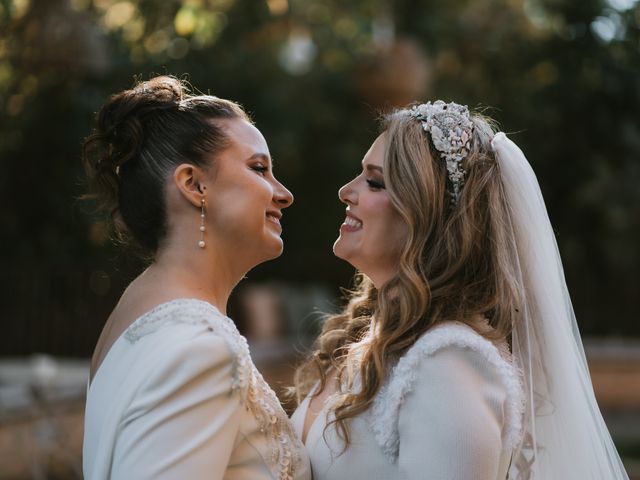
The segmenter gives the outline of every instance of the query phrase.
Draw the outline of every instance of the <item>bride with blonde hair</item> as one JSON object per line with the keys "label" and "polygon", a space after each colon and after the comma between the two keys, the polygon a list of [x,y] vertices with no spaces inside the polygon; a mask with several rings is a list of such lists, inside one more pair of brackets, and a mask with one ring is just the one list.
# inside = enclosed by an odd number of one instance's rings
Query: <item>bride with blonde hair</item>
{"label": "bride with blonde hair", "polygon": [[340,189],[339,198],[346,206],[346,216],[333,252],[360,271],[344,311],[327,319],[312,355],[297,371],[295,388],[300,404],[291,420],[309,451],[314,480],[361,479],[497,480],[502,479],[628,479],[597,406],[555,239],[535,174],[520,149],[503,133],[496,133],[490,120],[458,104],[437,101],[398,110],[385,117],[383,131],[363,158],[361,174]]}

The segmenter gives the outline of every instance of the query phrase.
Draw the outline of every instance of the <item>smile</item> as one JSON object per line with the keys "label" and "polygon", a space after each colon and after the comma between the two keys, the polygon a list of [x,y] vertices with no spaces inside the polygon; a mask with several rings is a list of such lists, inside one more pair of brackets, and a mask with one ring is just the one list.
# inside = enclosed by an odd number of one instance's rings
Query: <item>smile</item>
{"label": "smile", "polygon": [[266,216],[266,217],[269,221],[274,223],[279,226],[280,226],[280,221],[279,217],[274,214],[267,213]]}
{"label": "smile", "polygon": [[362,228],[362,222],[350,216],[347,216],[344,221],[344,222],[341,226],[341,230],[350,231],[356,231]]}

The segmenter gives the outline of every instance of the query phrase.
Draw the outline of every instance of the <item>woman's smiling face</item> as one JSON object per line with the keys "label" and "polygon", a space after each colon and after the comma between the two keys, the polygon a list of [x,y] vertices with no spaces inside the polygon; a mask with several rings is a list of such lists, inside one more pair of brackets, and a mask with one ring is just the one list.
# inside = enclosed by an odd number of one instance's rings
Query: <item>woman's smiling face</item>
{"label": "woman's smiling face", "polygon": [[230,120],[224,126],[231,145],[219,155],[211,174],[211,187],[208,191],[206,203],[208,228],[207,232],[218,236],[228,249],[241,256],[244,261],[255,264],[277,257],[282,253],[283,246],[280,221],[282,210],[290,206],[293,201],[293,195],[274,177],[270,155],[265,139],[257,128],[244,120]]}
{"label": "woman's smiling face", "polygon": [[393,206],[385,185],[383,174],[383,163],[385,151],[385,138],[383,133],[374,142],[362,161],[362,172],[339,190],[339,199],[347,205],[346,218],[340,229],[340,234],[333,247],[335,255],[347,261],[370,278],[378,288],[392,278],[397,272],[399,257],[407,236],[407,226]]}

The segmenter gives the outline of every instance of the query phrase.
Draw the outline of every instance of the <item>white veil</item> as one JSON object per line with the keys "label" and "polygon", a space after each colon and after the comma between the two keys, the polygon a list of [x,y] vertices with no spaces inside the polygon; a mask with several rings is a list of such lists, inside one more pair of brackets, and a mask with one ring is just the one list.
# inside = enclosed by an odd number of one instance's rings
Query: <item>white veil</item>
{"label": "white veil", "polygon": [[513,354],[524,377],[525,409],[522,442],[515,451],[509,474],[510,479],[561,480],[615,480],[628,478],[596,402],[580,335],[571,303],[556,242],[536,176],[521,150],[501,132],[492,139],[492,146],[496,154],[512,223],[515,260],[519,267],[519,283],[524,296],[519,318],[513,328]]}

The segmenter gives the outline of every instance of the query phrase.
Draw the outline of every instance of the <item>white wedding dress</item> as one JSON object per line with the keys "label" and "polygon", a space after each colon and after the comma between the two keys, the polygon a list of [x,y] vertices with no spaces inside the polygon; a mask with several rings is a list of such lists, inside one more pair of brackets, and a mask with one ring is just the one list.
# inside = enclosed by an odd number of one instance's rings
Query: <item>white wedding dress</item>
{"label": "white wedding dress", "polygon": [[[309,429],[305,443],[310,456],[314,480],[395,480],[504,480],[509,470],[513,449],[520,442],[523,401],[523,394],[518,372],[512,364],[506,345],[497,347],[466,325],[458,322],[448,322],[435,327],[423,335],[395,365],[369,410],[350,420],[350,444],[345,452],[333,424],[326,429],[329,400]],[[301,437],[310,397],[306,397],[291,418],[297,433]]]}
{"label": "white wedding dress", "polygon": [[121,479],[125,480],[162,479],[196,480],[203,479],[244,480],[248,479],[311,480],[308,458],[277,398],[252,363],[245,339],[238,332],[233,322],[208,303],[198,300],[182,299],[165,303],[138,318],[113,345],[88,388],[83,451],[83,469],[86,480]]}

